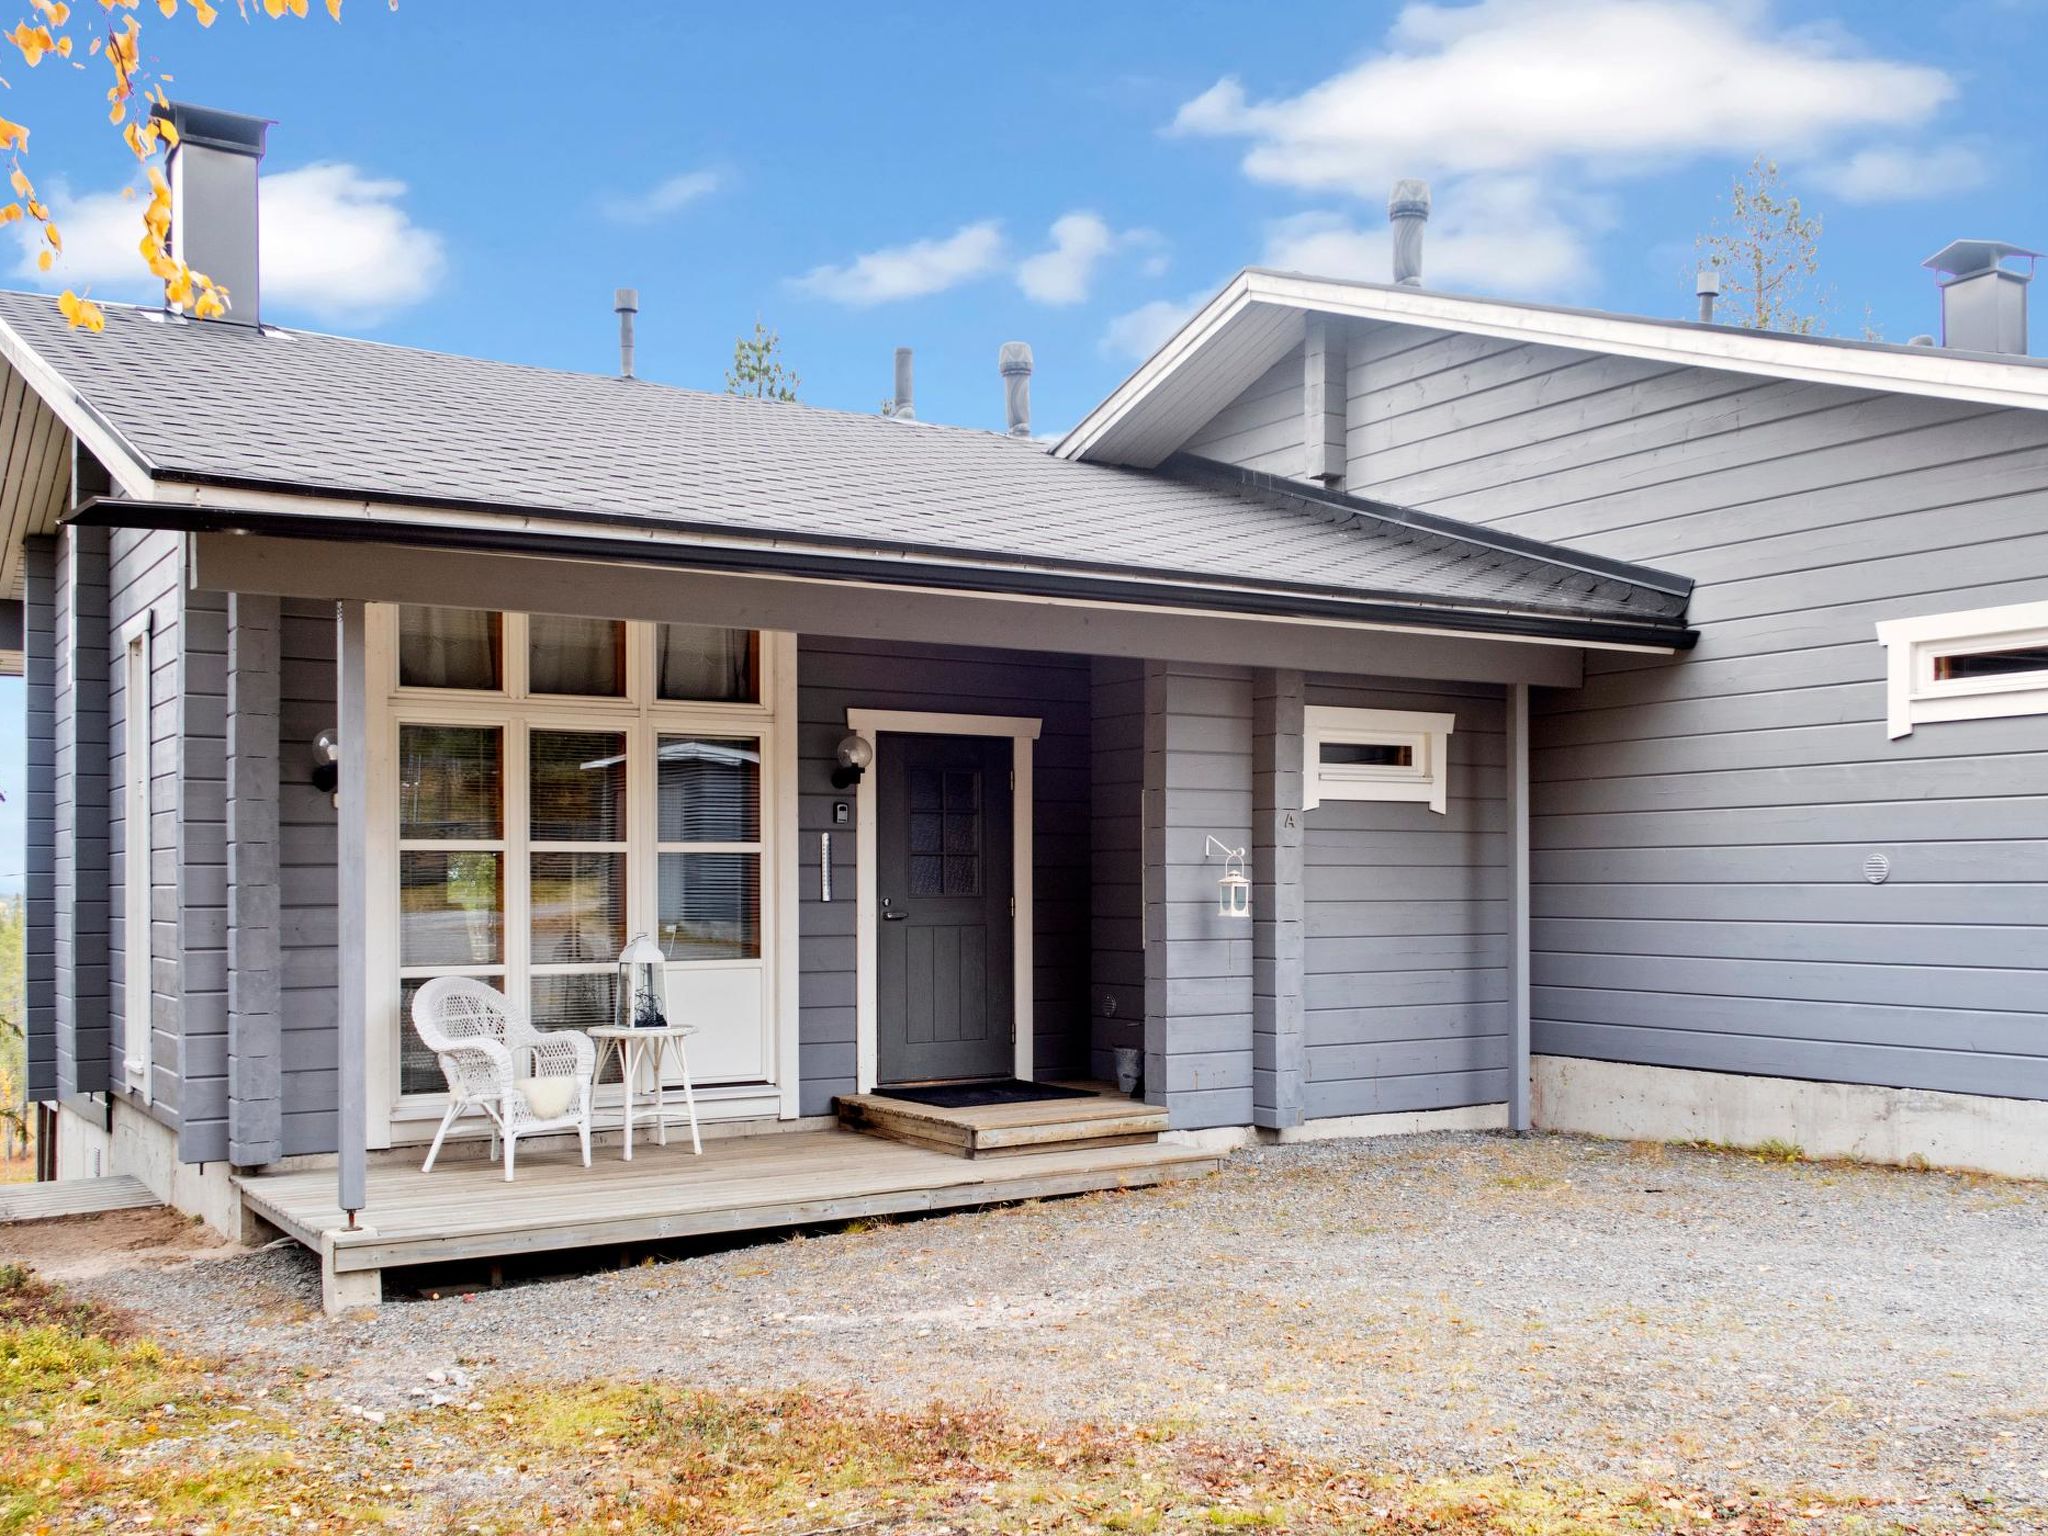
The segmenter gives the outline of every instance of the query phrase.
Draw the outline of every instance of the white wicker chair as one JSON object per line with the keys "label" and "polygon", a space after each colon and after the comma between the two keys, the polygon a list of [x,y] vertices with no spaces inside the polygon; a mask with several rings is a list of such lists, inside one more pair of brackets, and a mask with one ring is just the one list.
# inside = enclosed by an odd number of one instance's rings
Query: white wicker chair
{"label": "white wicker chair", "polygon": [[[449,1105],[423,1164],[423,1173],[432,1169],[448,1128],[468,1109],[481,1110],[504,1140],[504,1178],[513,1180],[518,1137],[573,1128],[579,1133],[583,1166],[590,1166],[591,1102],[596,1050],[588,1036],[577,1030],[542,1031],[535,1029],[508,996],[470,977],[442,977],[427,982],[413,998],[412,1021],[423,1042],[435,1052],[449,1089]],[[575,1086],[568,1110],[548,1117],[537,1114],[520,1086],[522,1080],[572,1078]]]}

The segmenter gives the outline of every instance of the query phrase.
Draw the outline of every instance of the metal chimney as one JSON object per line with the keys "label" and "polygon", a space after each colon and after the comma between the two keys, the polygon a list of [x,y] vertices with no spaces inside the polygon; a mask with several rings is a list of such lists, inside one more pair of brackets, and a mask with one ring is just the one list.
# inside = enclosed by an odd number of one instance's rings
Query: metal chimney
{"label": "metal chimney", "polygon": [[223,321],[253,326],[260,324],[260,246],[258,208],[258,172],[270,120],[177,102],[155,105],[152,117],[169,121],[179,140],[169,153],[168,170],[174,206],[170,254],[227,291],[230,307]]}
{"label": "metal chimney", "polygon": [[1015,437],[1031,436],[1030,379],[1034,366],[1031,346],[1022,342],[1007,342],[1001,345],[999,356],[999,371],[1003,380],[1008,434]]}
{"label": "metal chimney", "polygon": [[[1941,346],[1960,350],[2015,355],[2028,354],[2027,291],[2039,253],[2000,241],[1957,240],[1926,260],[1923,266],[1936,272],[1941,292]],[[2025,259],[2025,270],[2006,266],[2007,260]]]}
{"label": "metal chimney", "polygon": [[1698,270],[1696,274],[1695,289],[1698,305],[1698,319],[1700,323],[1713,323],[1716,301],[1721,291],[1721,281],[1718,269],[1707,267]]}
{"label": "metal chimney", "polygon": [[909,347],[897,347],[894,352],[894,382],[892,406],[890,413],[893,420],[915,421],[913,349]]}
{"label": "metal chimney", "polygon": [[1392,230],[1392,279],[1398,285],[1421,287],[1423,232],[1431,210],[1430,188],[1426,180],[1402,179],[1395,184],[1389,201],[1388,214]]}
{"label": "metal chimney", "polygon": [[630,379],[635,377],[635,320],[639,306],[637,288],[622,287],[615,290],[614,308],[619,320],[620,377]]}

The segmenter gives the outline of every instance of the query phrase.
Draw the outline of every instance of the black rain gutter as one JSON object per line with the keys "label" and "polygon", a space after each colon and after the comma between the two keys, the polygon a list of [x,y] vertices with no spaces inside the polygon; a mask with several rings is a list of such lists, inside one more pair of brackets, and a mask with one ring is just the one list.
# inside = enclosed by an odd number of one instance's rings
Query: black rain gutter
{"label": "black rain gutter", "polygon": [[[1375,597],[1350,598],[1282,587],[1248,588],[1187,580],[1163,581],[1076,572],[841,554],[805,543],[743,546],[548,534],[521,528],[412,523],[94,497],[78,505],[64,520],[77,526],[139,528],[190,533],[233,533],[672,566],[696,571],[905,586],[942,591],[1089,600],[1123,605],[1169,607],[1251,617],[1319,619],[1411,629],[1439,629],[1502,637],[1689,651],[1697,641],[1697,632],[1672,623],[1634,623],[1468,605],[1453,607]],[[527,510],[519,516],[551,516]]]}

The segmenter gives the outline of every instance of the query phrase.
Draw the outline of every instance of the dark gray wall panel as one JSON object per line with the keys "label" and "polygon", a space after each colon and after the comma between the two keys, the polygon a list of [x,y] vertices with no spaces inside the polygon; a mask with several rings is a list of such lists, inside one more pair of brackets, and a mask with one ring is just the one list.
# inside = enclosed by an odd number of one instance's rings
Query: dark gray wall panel
{"label": "dark gray wall panel", "polygon": [[281,602],[277,806],[279,831],[281,1142],[284,1155],[334,1151],[336,1144],[336,813],[332,797],[311,785],[312,742],[321,730],[337,725],[334,604],[290,598]]}
{"label": "dark gray wall panel", "polygon": [[[854,932],[857,878],[854,825],[832,823],[833,803],[855,804],[855,791],[834,789],[829,780],[849,707],[1039,717],[1044,724],[1034,751],[1034,1046],[1037,1071],[1047,1078],[1089,1071],[1091,760],[1091,677],[1088,658],[805,636],[800,640],[798,669],[800,1109],[805,1114],[829,1113],[833,1096],[853,1091],[855,1080]],[[835,900],[819,900],[819,833],[833,835]]]}
{"label": "dark gray wall panel", "polygon": [[1141,821],[1144,772],[1144,663],[1122,658],[1095,658],[1091,670],[1091,1034],[1090,1073],[1100,1080],[1114,1080],[1114,1048],[1143,1048],[1145,1003]]}
{"label": "dark gray wall panel", "polygon": [[32,1100],[53,1100],[57,1093],[56,975],[55,966],[55,621],[56,550],[53,538],[37,536],[23,540],[24,627],[25,837],[25,1017],[27,1090]]}
{"label": "dark gray wall panel", "polygon": [[[1872,629],[1880,619],[2041,599],[2048,574],[2048,422],[2040,414],[1723,375],[1399,329],[1381,332],[1352,369],[1351,485],[1358,491],[1619,557],[1665,564],[1696,578],[1697,652],[1682,660],[1593,654],[1583,690],[1537,691],[1533,732],[1535,1050],[1620,1061],[2010,1096],[2048,1096],[2048,718],[1926,725],[1896,743],[1885,736],[1884,656]],[[1892,861],[1887,884],[1865,884],[1861,867],[1873,851]]]}

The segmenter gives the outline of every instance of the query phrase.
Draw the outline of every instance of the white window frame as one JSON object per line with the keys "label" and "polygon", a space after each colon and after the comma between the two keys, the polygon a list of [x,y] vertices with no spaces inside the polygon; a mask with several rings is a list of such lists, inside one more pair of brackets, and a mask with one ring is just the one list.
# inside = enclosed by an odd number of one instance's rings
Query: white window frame
{"label": "white window frame", "polygon": [[[1303,809],[1313,809],[1326,800],[1419,802],[1438,814],[1446,814],[1449,782],[1448,739],[1456,727],[1454,714],[1308,705],[1304,710]],[[1407,747],[1412,761],[1407,766],[1325,765],[1320,760],[1324,743]]]}
{"label": "white window frame", "polygon": [[120,635],[124,694],[123,743],[123,1063],[126,1084],[148,1105],[153,1103],[153,1055],[152,896],[153,886],[152,769],[153,613],[144,611],[122,628]]}
{"label": "white window frame", "polygon": [[1903,738],[1921,724],[2048,714],[2048,669],[1989,678],[1946,680],[1936,677],[1939,661],[1950,656],[2048,646],[2048,602],[2034,602],[1886,621],[1876,624],[1877,639],[1887,650],[1887,728],[1890,739]]}
{"label": "white window frame", "polygon": [[[762,744],[760,842],[743,846],[760,858],[761,954],[757,959],[676,961],[676,969],[759,969],[762,992],[761,1072],[745,1081],[706,1080],[693,1060],[700,1111],[706,1119],[796,1116],[798,1103],[796,895],[794,855],[797,808],[794,753],[796,642],[792,632],[758,631],[758,700],[751,703],[657,699],[656,624],[627,620],[626,694],[610,697],[533,693],[529,688],[528,614],[503,611],[500,689],[405,687],[399,682],[398,604],[366,605],[366,672],[371,681],[369,890],[396,892],[401,847],[501,850],[504,930],[498,965],[431,967],[439,975],[475,970],[493,986],[520,985],[530,974],[530,922],[524,910],[531,861],[527,838],[512,833],[526,824],[526,774],[520,770],[533,729],[617,730],[628,736],[627,934],[656,931],[660,850],[653,764],[660,736],[681,734],[749,736]],[[501,837],[476,843],[403,843],[399,839],[396,754],[402,724],[495,726],[503,731],[506,776]],[[425,1140],[442,1115],[446,1093],[403,1093],[401,1050],[407,1022],[398,1017],[399,911],[395,901],[373,901],[368,926],[369,1021],[367,1091],[373,1147]],[[618,1088],[601,1087],[596,1102],[601,1112],[617,1104]],[[741,850],[743,845],[690,844],[690,851]]]}

